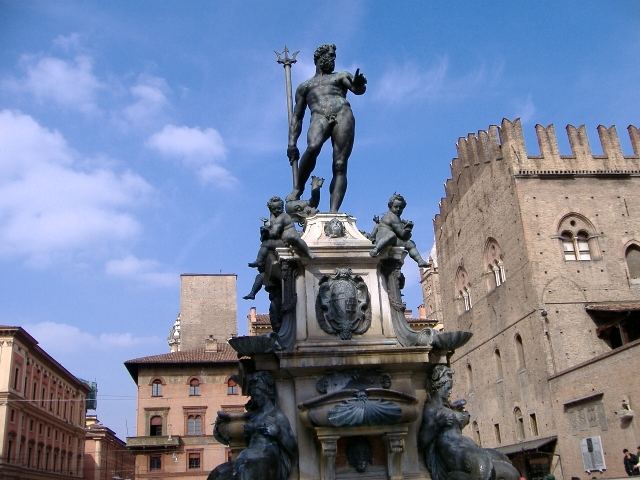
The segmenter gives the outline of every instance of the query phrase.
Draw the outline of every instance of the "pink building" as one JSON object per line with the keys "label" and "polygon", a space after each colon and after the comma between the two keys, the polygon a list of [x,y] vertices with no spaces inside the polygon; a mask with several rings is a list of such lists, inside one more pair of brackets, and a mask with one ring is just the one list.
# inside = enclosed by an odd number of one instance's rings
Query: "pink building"
{"label": "pink building", "polygon": [[75,479],[82,478],[82,470],[85,430],[85,402],[89,387],[74,376],[41,348],[36,340],[20,327],[0,326],[0,477],[4,480],[18,480]]}
{"label": "pink building", "polygon": [[137,479],[184,478],[205,479],[212,468],[228,460],[229,450],[213,438],[213,426],[218,410],[242,410],[247,398],[242,396],[240,388],[230,377],[238,371],[237,354],[228,345],[212,341],[204,348],[160,354],[127,361],[125,365],[138,387],[137,424],[137,436],[127,438],[127,446],[136,456],[135,470]]}
{"label": "pink building", "polygon": [[111,480],[115,479],[130,480],[135,479],[135,457],[126,447],[125,442],[118,438],[113,431],[99,422],[96,415],[86,417],[86,430],[83,480]]}
{"label": "pink building", "polygon": [[127,438],[126,447],[136,455],[135,470],[136,479],[159,479],[174,478],[205,479],[211,470],[228,459],[229,450],[213,438],[213,426],[218,410],[242,411],[248,399],[242,396],[240,387],[231,376],[238,373],[238,355],[225,341],[237,332],[236,301],[236,276],[232,274],[182,274],[181,279],[180,312],[167,338],[171,352],[126,361],[125,365],[138,387],[137,424],[136,436]]}

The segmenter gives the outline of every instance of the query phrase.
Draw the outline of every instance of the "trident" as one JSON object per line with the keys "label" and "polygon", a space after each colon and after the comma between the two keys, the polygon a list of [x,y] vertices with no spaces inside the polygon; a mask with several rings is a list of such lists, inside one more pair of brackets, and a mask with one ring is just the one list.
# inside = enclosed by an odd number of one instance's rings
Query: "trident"
{"label": "trident", "polygon": [[[288,123],[289,129],[290,129],[293,113],[293,105],[291,79],[291,66],[297,62],[296,57],[299,51],[294,52],[290,58],[289,55],[289,51],[286,45],[285,46],[283,52],[274,51],[277,57],[277,63],[282,64],[285,72],[285,92],[287,101]],[[293,181],[293,187],[295,188],[298,172],[298,161],[296,160],[291,162]]]}

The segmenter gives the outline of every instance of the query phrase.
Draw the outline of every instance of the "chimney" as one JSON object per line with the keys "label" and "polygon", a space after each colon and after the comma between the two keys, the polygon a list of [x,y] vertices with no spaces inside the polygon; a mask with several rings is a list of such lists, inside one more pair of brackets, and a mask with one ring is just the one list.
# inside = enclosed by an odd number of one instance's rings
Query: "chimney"
{"label": "chimney", "polygon": [[256,323],[257,319],[257,312],[256,307],[251,307],[249,311],[249,313],[248,317],[251,324]]}
{"label": "chimney", "polygon": [[418,306],[418,309],[419,319],[423,319],[421,320],[427,319],[427,310],[424,304],[422,304]]}
{"label": "chimney", "polygon": [[217,352],[218,350],[218,344],[217,340],[212,336],[214,335],[209,335],[209,336],[205,341],[205,351],[208,352]]}

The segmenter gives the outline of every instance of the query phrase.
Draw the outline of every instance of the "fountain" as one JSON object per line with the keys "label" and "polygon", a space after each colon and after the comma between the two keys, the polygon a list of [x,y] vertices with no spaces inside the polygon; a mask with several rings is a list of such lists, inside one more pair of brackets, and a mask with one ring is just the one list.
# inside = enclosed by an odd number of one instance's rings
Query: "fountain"
{"label": "fountain", "polygon": [[[376,221],[373,233],[360,232],[352,215],[338,212],[346,191],[346,164],[353,143],[354,121],[346,96],[348,91],[360,95],[366,92],[366,78],[360,73],[334,72],[335,45],[324,45],[315,50],[316,75],[297,88],[295,107],[289,102],[290,123],[288,152],[294,177],[293,190],[284,200],[274,196],[268,203],[270,218],[260,230],[261,246],[256,260],[249,265],[259,270],[248,298],[253,298],[263,285],[270,297],[271,335],[236,337],[228,340],[240,358],[239,380],[250,399],[244,414],[219,412],[214,429],[215,438],[231,448],[233,459],[212,471],[208,479],[316,480],[351,479],[433,479],[457,478],[475,480],[498,478],[517,480],[517,472],[503,457],[478,447],[459,433],[469,415],[464,410],[464,402],[449,402],[450,382],[443,392],[439,375],[433,388],[434,373],[447,366],[454,350],[468,341],[471,333],[411,329],[406,321],[401,293],[404,283],[401,267],[407,254],[420,266],[426,265],[411,238],[413,223],[400,218],[407,202],[396,193],[389,200],[387,213]],[[330,212],[318,212],[321,179],[313,177],[311,200],[300,200],[321,146],[331,136],[333,148],[334,176],[330,185]],[[296,145],[307,105],[312,113],[308,148],[301,158]],[[290,93],[290,69],[295,60],[286,50],[277,59],[284,65]],[[301,234],[295,227],[296,222],[304,225]]]}

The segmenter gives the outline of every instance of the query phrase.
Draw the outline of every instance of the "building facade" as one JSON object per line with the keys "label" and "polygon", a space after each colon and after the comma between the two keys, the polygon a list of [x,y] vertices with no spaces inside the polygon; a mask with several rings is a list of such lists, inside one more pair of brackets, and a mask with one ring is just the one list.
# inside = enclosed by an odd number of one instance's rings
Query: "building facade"
{"label": "building facade", "polygon": [[0,325],[0,478],[7,480],[77,479],[83,477],[83,469],[85,402],[90,388],[74,376],[41,348],[36,340],[20,327]]}
{"label": "building facade", "polygon": [[251,336],[261,335],[265,335],[271,333],[272,331],[269,314],[263,314],[257,313],[256,307],[251,307],[247,316],[248,334]]}
{"label": "building facade", "polygon": [[436,249],[435,251],[435,243],[430,254],[427,267],[420,269],[420,280],[422,293],[424,302],[421,306],[424,310],[424,315],[436,322],[435,330],[441,330],[444,328],[440,289],[440,281],[438,271]]}
{"label": "building facade", "polygon": [[171,328],[168,340],[170,352],[126,361],[125,366],[138,386],[136,436],[127,438],[126,447],[135,454],[135,479],[148,479],[191,478],[204,480],[214,467],[228,460],[229,450],[213,438],[213,423],[219,410],[242,411],[247,401],[235,379],[238,369],[238,355],[225,341],[237,332],[235,275],[181,275],[181,312]]}
{"label": "building facade", "polygon": [[640,382],[635,380],[640,366],[640,131],[634,126],[628,128],[633,154],[624,155],[615,128],[597,127],[603,154],[592,153],[584,127],[567,127],[570,154],[561,156],[553,126],[536,126],[539,154],[527,152],[520,122],[504,120],[501,124],[459,140],[439,212],[434,221],[440,296],[445,328],[472,331],[472,340],[458,351],[452,361],[457,374],[454,394],[466,398],[471,420],[467,433],[484,446],[495,447],[510,455],[522,474],[533,480],[551,472],[558,478],[584,477],[607,478],[623,477],[622,448],[634,449],[640,442],[640,428],[633,409],[640,410]]}
{"label": "building facade", "polygon": [[126,447],[125,442],[118,438],[112,430],[100,423],[95,415],[87,415],[85,422],[86,426],[83,476],[83,480],[135,480],[135,457]]}

